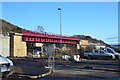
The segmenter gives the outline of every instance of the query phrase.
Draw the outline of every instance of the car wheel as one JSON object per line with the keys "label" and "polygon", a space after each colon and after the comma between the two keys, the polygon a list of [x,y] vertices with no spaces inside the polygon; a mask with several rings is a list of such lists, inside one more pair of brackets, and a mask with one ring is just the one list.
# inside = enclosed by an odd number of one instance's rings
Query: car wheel
{"label": "car wheel", "polygon": [[92,58],[92,56],[90,55],[86,58],[89,60],[93,59]]}
{"label": "car wheel", "polygon": [[106,60],[112,60],[112,56],[110,56],[106,58],[108,59]]}

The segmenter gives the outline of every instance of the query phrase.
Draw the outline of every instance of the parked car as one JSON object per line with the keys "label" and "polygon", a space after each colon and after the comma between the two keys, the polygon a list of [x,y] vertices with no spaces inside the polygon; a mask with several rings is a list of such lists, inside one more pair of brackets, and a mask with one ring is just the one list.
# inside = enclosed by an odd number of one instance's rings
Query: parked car
{"label": "parked car", "polygon": [[0,73],[2,73],[2,77],[6,77],[12,74],[12,71],[14,67],[13,62],[9,59],[0,55],[0,66],[1,72]]}
{"label": "parked car", "polygon": [[86,52],[84,53],[84,57],[86,57],[88,59],[115,59],[115,55],[111,53],[108,53],[103,50],[93,50],[93,52]]}
{"label": "parked car", "polygon": [[114,54],[115,55],[115,59],[120,59],[120,53],[117,53],[114,49],[107,47],[103,49],[105,52]]}

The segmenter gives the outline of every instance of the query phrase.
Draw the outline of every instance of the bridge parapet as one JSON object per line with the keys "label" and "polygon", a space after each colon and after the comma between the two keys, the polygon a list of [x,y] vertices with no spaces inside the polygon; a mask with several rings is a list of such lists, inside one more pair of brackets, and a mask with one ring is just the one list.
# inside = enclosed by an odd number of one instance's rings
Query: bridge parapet
{"label": "bridge parapet", "polygon": [[75,44],[79,43],[80,39],[72,37],[61,36],[57,35],[53,35],[45,33],[38,33],[27,31],[23,31],[22,34],[23,34],[22,37],[23,35],[22,39],[23,41],[32,42],[40,42],[53,43],[60,43],[71,44]]}

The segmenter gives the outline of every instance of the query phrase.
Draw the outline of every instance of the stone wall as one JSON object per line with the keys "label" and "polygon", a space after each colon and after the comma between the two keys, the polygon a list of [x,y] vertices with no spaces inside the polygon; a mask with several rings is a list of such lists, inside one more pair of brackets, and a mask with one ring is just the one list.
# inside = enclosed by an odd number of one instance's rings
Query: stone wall
{"label": "stone wall", "polygon": [[0,35],[0,55],[4,56],[5,57],[9,57],[10,55],[10,40],[9,36],[6,36]]}

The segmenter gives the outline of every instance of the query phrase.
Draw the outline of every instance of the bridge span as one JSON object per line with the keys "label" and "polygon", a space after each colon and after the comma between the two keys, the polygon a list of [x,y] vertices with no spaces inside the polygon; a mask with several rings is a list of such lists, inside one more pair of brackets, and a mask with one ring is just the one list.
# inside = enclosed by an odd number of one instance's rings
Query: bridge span
{"label": "bridge span", "polygon": [[80,40],[80,39],[72,37],[70,37],[55,35],[53,33],[53,35],[45,33],[39,33],[27,31],[23,31],[22,33],[23,35],[22,36],[22,40],[28,42],[36,42],[49,43],[57,43],[70,44],[78,44]]}

